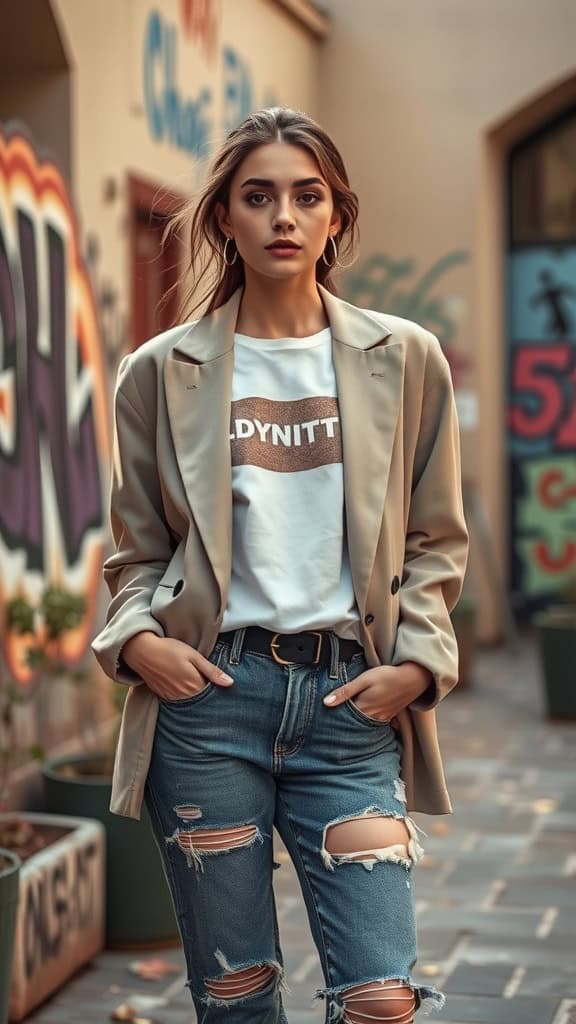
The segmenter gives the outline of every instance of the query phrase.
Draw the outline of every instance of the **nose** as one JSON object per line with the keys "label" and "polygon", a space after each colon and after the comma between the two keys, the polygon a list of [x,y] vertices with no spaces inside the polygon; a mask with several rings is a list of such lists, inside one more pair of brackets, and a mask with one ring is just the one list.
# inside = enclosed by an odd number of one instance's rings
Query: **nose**
{"label": "nose", "polygon": [[291,231],[295,228],[295,223],[293,211],[289,197],[279,197],[274,209],[273,220],[273,226],[275,230]]}

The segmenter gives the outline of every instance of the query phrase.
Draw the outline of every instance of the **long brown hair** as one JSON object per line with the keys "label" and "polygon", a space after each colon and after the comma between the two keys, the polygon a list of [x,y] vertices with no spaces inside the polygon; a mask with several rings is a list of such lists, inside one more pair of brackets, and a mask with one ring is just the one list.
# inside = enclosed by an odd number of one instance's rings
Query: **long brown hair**
{"label": "long brown hair", "polygon": [[[208,300],[205,314],[223,305],[244,281],[244,265],[239,257],[232,267],[226,264],[223,255],[226,238],[218,224],[216,209],[218,202],[228,207],[231,182],[240,164],[253,149],[261,145],[281,141],[304,148],[314,157],[331,190],[335,209],[340,214],[341,226],[335,238],[339,259],[354,255],[357,236],[358,198],[351,189],[342,157],[328,134],[311,118],[302,112],[282,107],[274,107],[254,112],[229,133],[209,169],[206,182],[197,197],[186,204],[171,220],[168,230],[184,240],[189,252],[186,269],[189,282],[182,302],[178,320],[186,320]],[[316,265],[316,279],[329,290],[336,291],[331,275],[333,268],[320,259]]]}

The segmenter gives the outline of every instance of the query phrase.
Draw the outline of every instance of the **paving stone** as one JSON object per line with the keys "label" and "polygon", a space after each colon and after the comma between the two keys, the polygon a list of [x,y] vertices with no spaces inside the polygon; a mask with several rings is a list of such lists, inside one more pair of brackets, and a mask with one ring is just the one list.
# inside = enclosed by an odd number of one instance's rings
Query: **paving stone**
{"label": "paving stone", "polygon": [[462,963],[457,965],[443,983],[442,990],[446,993],[491,996],[502,996],[506,985],[514,971],[513,965],[503,964],[474,965],[467,963]]}
{"label": "paving stone", "polygon": [[418,962],[429,961],[443,961],[449,957],[460,938],[460,932],[456,930],[438,928],[432,929],[421,925],[418,930]]}
{"label": "paving stone", "polygon": [[478,934],[470,937],[466,945],[464,958],[467,962],[481,964],[497,962],[508,963],[529,968],[533,966],[559,970],[574,969],[574,944],[567,943],[565,936],[551,935],[545,938],[534,938],[511,934]]}
{"label": "paving stone", "polygon": [[[565,909],[561,908],[552,927],[551,934],[554,936],[564,935],[569,937],[570,941],[574,944],[575,950],[575,960],[576,958],[576,914],[573,909]],[[576,968],[574,972],[576,978]]]}
{"label": "paving stone", "polygon": [[479,882],[491,882],[499,877],[499,866],[489,860],[480,860],[476,858],[471,858],[470,860],[457,862],[446,880],[447,889],[451,889],[453,885],[462,886],[469,884],[473,885]]}
{"label": "paving stone", "polygon": [[544,818],[541,824],[541,830],[544,832],[559,832],[564,834],[568,837],[572,836],[572,842],[576,844],[576,812],[555,812]]}
{"label": "paving stone", "polygon": [[576,997],[576,973],[573,965],[562,969],[555,967],[546,968],[535,966],[531,966],[520,984],[517,992],[518,996],[541,996]]}
{"label": "paving stone", "polygon": [[543,885],[548,879],[565,878],[565,858],[563,857],[556,863],[548,863],[544,865],[539,861],[532,863],[510,864],[503,868],[501,877],[504,881],[522,879],[533,879],[534,884],[542,883]]}
{"label": "paving stone", "polygon": [[477,996],[449,996],[445,1007],[438,1019],[443,1020],[447,1015],[462,1022],[462,1024],[552,1024],[560,1000],[539,998],[530,999],[524,998],[505,999]]}
{"label": "paving stone", "polygon": [[[564,795],[560,801],[559,806],[559,811],[564,812],[572,812],[576,814],[576,792],[572,792]],[[573,742],[573,736],[572,739]]]}
{"label": "paving stone", "polygon": [[434,888],[430,886],[423,887],[419,885],[415,887],[417,902],[422,904],[428,909],[452,908],[475,909],[483,905],[486,900],[491,899],[491,882],[486,882],[479,885],[455,886],[447,884]]}
{"label": "paving stone", "polygon": [[423,911],[420,920],[421,926],[438,927],[443,926],[472,934],[519,936],[535,934],[542,917],[541,911],[518,911],[447,909],[438,910],[432,909]]}
{"label": "paving stone", "polygon": [[576,908],[576,887],[573,881],[568,879],[558,880],[550,879],[539,884],[535,882],[510,881],[497,901],[499,906],[519,906]]}

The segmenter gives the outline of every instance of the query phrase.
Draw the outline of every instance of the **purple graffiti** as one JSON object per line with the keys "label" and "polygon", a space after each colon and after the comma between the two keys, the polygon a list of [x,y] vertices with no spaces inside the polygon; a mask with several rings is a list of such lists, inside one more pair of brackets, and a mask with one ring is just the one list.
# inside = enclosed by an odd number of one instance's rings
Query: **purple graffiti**
{"label": "purple graffiti", "polygon": [[[36,227],[27,215],[20,211],[18,217],[19,261],[10,263],[0,224],[0,336],[3,340],[0,371],[14,370],[15,380],[14,443],[10,451],[0,449],[0,535],[8,548],[26,550],[28,569],[44,571],[45,565],[45,516],[42,475],[48,465],[51,471],[61,537],[67,564],[71,566],[79,560],[86,531],[103,526],[102,490],[92,401],[88,396],[79,417],[69,418],[71,389],[78,383],[81,371],[78,341],[69,334],[75,327],[68,322],[70,307],[67,297],[66,253],[64,239],[50,226]],[[37,230],[44,230],[43,248],[39,250]],[[45,287],[45,303],[39,303],[41,282]],[[39,266],[39,251],[45,253],[46,266]],[[46,343],[40,346],[41,334]]]}

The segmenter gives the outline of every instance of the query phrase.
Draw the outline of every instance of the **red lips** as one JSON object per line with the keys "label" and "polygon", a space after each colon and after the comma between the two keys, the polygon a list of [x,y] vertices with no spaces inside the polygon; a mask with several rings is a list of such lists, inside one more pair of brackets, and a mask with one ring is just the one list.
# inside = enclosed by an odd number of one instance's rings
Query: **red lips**
{"label": "red lips", "polygon": [[265,247],[267,250],[274,249],[292,249],[296,250],[302,248],[300,246],[290,240],[286,239],[279,239]]}

